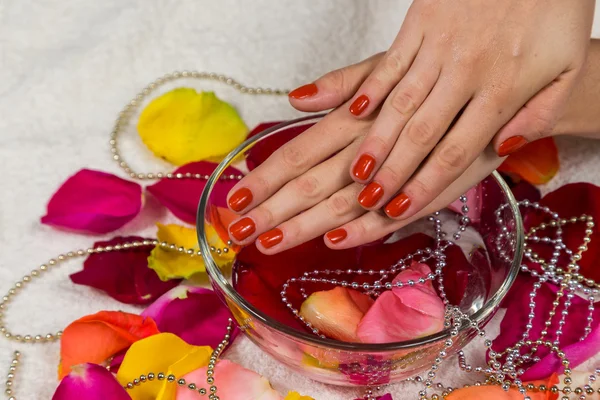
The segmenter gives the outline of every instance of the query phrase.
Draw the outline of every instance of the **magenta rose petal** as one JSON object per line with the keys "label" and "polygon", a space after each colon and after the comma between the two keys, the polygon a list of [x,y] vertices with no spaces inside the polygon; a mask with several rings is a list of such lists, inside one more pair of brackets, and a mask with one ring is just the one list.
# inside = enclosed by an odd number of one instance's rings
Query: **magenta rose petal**
{"label": "magenta rose petal", "polygon": [[[153,246],[144,246],[116,252],[106,252],[91,254],[84,263],[83,270],[70,275],[70,279],[77,284],[89,286],[105,292],[110,296],[123,303],[130,304],[148,304],[179,284],[180,280],[161,281],[155,271],[149,268],[147,260]],[[131,236],[129,237],[116,237],[110,240],[95,243],[94,247],[114,246],[130,242],[149,240],[141,237]]]}
{"label": "magenta rose petal", "polygon": [[459,199],[456,200],[448,206],[449,209],[459,214],[462,214],[462,208],[465,204],[468,208],[467,215],[473,223],[478,223],[481,217],[482,204],[483,200],[482,191],[482,185],[478,184],[470,189],[464,194],[467,196],[467,201],[468,202],[464,203]]}
{"label": "magenta rose petal", "polygon": [[[146,190],[156,197],[159,202],[167,208],[178,218],[190,224],[195,224],[198,205],[201,194],[206,184],[206,180],[202,179],[174,179],[164,178],[156,183],[146,188]],[[186,164],[174,171],[173,175],[181,174],[183,176],[190,173],[193,177],[198,174],[204,177],[212,174],[218,164],[203,161]],[[233,188],[238,181],[237,179],[220,179],[215,185],[211,197],[211,201],[214,200],[214,205],[226,208],[228,207],[226,201],[228,192]],[[232,167],[227,167],[222,175],[232,175],[236,176],[243,175],[241,171]]]}
{"label": "magenta rose petal", "polygon": [[82,169],[74,175],[66,180],[50,200],[47,206],[47,214],[41,218],[41,222],[48,225],[78,231],[104,234],[120,228],[138,215],[142,207],[142,187],[136,183],[122,179],[114,175],[99,171],[87,169]]}
{"label": "magenta rose petal", "polygon": [[131,399],[125,390],[111,373],[106,368],[96,364],[87,363],[74,366],[69,374],[62,379],[51,400],[78,400],[82,399],[91,400],[103,400],[107,399],[114,400],[129,400]]}
{"label": "magenta rose petal", "polygon": [[[219,298],[214,291],[203,288],[183,285],[173,289],[162,296],[153,304],[144,311],[141,315],[145,317],[151,317],[156,323],[160,331],[172,333],[178,336],[189,344],[199,346],[209,346],[216,348],[223,339],[231,314],[228,309]],[[235,328],[231,335],[230,344],[239,330]]]}
{"label": "magenta rose petal", "polygon": [[[266,160],[273,152],[286,143],[302,133],[315,124],[313,123],[308,123],[308,124],[292,127],[285,130],[275,135],[262,140],[254,145],[246,154],[246,163],[249,170],[252,170]],[[281,122],[270,122],[268,123],[262,123],[252,130],[248,136],[249,138],[258,134],[269,128],[277,125]]]}

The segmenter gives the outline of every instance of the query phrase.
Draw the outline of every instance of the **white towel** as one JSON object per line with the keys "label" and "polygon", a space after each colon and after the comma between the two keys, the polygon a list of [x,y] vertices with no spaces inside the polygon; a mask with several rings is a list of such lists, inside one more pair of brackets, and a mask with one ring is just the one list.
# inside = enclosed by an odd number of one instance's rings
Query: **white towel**
{"label": "white towel", "polygon": [[[49,198],[65,178],[84,166],[120,174],[108,151],[108,136],[117,113],[141,88],[164,73],[185,69],[223,73],[249,86],[292,88],[335,68],[355,62],[389,47],[411,2],[407,0],[332,0],[326,1],[258,0],[250,1],[164,0],[114,0],[92,1],[62,0],[0,0],[0,164],[2,168],[0,206],[0,293],[6,292],[12,283],[49,258],[66,251],[90,246],[98,237],[65,233],[39,224]],[[45,334],[59,330],[78,317],[104,309],[139,310],[134,307],[122,305],[100,293],[71,283],[67,275],[81,268],[78,260],[47,274],[22,292],[10,305],[5,321],[16,334]],[[59,346],[19,344],[0,339],[0,373],[7,372],[13,349],[24,353],[14,386],[18,399],[49,399],[57,384],[56,368],[59,360]],[[293,388],[318,400],[348,400],[359,396],[360,391],[330,387],[312,382],[273,361],[245,338],[239,338],[229,353],[230,358],[265,375],[282,394]],[[568,182],[584,180],[599,184],[600,143],[587,140],[560,139],[562,171],[543,191],[549,191]],[[196,87],[216,90],[219,96],[236,105],[250,127],[261,121],[288,119],[300,114],[290,108],[285,98],[245,96],[217,84],[203,83]],[[165,167],[149,154],[132,131],[123,139],[125,158],[141,171],[151,171]],[[152,217],[145,214],[117,233],[153,235],[156,228],[142,220]],[[448,361],[441,378],[454,387],[464,380],[456,373],[456,361]],[[417,387],[389,387],[395,400],[416,398]],[[600,35],[600,23],[594,25],[595,37]],[[489,331],[497,331],[497,320],[490,324]],[[159,213],[155,218],[172,219],[165,213]],[[482,360],[481,347],[476,350]]]}

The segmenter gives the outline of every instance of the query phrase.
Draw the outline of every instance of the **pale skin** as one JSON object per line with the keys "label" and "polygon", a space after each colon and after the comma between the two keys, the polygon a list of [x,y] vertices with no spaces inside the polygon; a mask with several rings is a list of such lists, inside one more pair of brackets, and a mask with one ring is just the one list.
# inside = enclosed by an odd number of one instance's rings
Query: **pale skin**
{"label": "pale skin", "polygon": [[[259,250],[267,254],[274,254],[321,235],[330,248],[341,249],[371,242],[449,204],[499,166],[507,150],[543,137],[561,134],[600,137],[600,43],[589,39],[594,2],[543,1],[544,8],[532,0],[486,2],[473,0],[414,2],[395,42],[388,51],[351,66],[326,74],[298,96],[290,96],[291,105],[302,111],[334,110],[313,127],[275,152],[269,159],[239,182],[229,195],[230,207],[241,215],[230,227],[231,238],[240,245],[255,242]],[[364,154],[372,158],[365,169],[361,158]],[[357,101],[366,95],[369,102]],[[241,198],[240,193],[252,195]],[[371,190],[372,197],[364,195]]]}

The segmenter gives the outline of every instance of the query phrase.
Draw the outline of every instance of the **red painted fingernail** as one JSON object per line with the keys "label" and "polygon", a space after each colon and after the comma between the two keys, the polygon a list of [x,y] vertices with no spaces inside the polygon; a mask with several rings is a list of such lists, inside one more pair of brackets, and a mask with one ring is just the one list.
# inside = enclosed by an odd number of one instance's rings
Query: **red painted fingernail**
{"label": "red painted fingernail", "polygon": [[353,169],[353,174],[356,178],[360,180],[364,180],[368,179],[374,168],[376,162],[375,158],[367,154],[362,154],[356,163]]}
{"label": "red painted fingernail", "polygon": [[505,141],[500,144],[498,151],[498,156],[502,157],[506,156],[518,150],[529,142],[522,136],[515,136],[505,140]]}
{"label": "red painted fingernail", "polygon": [[313,83],[309,84],[307,84],[299,87],[290,92],[288,96],[295,99],[302,99],[314,96],[318,93],[318,87]]}
{"label": "red painted fingernail", "polygon": [[410,206],[411,202],[408,196],[404,193],[400,193],[399,195],[394,198],[386,205],[385,210],[386,214],[391,217],[395,218],[399,216],[405,212]]}
{"label": "red painted fingernail", "polygon": [[372,207],[380,200],[384,193],[383,187],[379,184],[375,182],[371,182],[362,190],[358,196],[358,202],[364,207],[368,208]]}
{"label": "red painted fingernail", "polygon": [[349,110],[353,115],[358,116],[366,109],[369,104],[370,100],[369,99],[366,95],[362,95],[355,99],[355,100],[351,105],[349,109]]}
{"label": "red painted fingernail", "polygon": [[237,212],[239,212],[246,208],[253,200],[253,196],[251,191],[247,188],[241,188],[234,193],[228,200],[228,204],[231,209]]}
{"label": "red painted fingernail", "polygon": [[327,238],[331,243],[336,244],[344,240],[347,236],[347,232],[344,228],[339,228],[334,230],[327,233],[326,236]]}
{"label": "red painted fingernail", "polygon": [[283,233],[280,229],[276,228],[262,234],[258,238],[258,240],[262,246],[266,248],[270,248],[280,243],[283,239]]}
{"label": "red painted fingernail", "polygon": [[230,234],[238,241],[242,241],[250,236],[254,233],[256,229],[254,221],[251,218],[245,217],[232,224],[229,229]]}

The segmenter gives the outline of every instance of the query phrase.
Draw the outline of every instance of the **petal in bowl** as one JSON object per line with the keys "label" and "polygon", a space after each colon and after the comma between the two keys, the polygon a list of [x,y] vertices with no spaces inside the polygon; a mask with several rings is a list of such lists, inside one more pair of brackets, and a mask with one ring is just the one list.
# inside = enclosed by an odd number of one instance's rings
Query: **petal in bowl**
{"label": "petal in bowl", "polygon": [[[130,248],[124,251],[95,253],[88,256],[81,271],[70,275],[70,279],[76,284],[85,285],[101,290],[120,302],[128,304],[148,304],[179,284],[179,280],[162,281],[154,271],[148,267],[148,259],[152,246]],[[132,236],[128,237],[116,237],[110,240],[95,243],[94,247],[103,246],[113,246],[131,242],[149,240],[141,237]]]}
{"label": "petal in bowl", "polygon": [[111,373],[104,367],[100,365],[88,363],[73,366],[72,371],[62,379],[51,400],[79,400],[83,399],[88,400],[130,400],[131,398]]}
{"label": "petal in bowl", "polygon": [[104,234],[120,228],[139,214],[142,207],[142,187],[136,183],[122,179],[114,175],[99,171],[87,169],[82,169],[64,182],[50,200],[47,207],[47,214],[41,218],[41,223],[76,231]]}
{"label": "petal in bowl", "polygon": [[497,170],[510,175],[516,175],[533,184],[543,184],[548,182],[555,175],[559,168],[559,163],[558,150],[552,137],[542,138],[526,145],[516,152],[507,157]]}
{"label": "petal in bowl", "polygon": [[66,376],[74,365],[90,362],[100,364],[118,352],[128,347],[133,343],[141,339],[159,333],[155,323],[152,319],[133,314],[117,311],[102,311],[98,313],[83,317],[75,321],[65,328],[61,340],[61,361],[59,367],[59,378]]}

